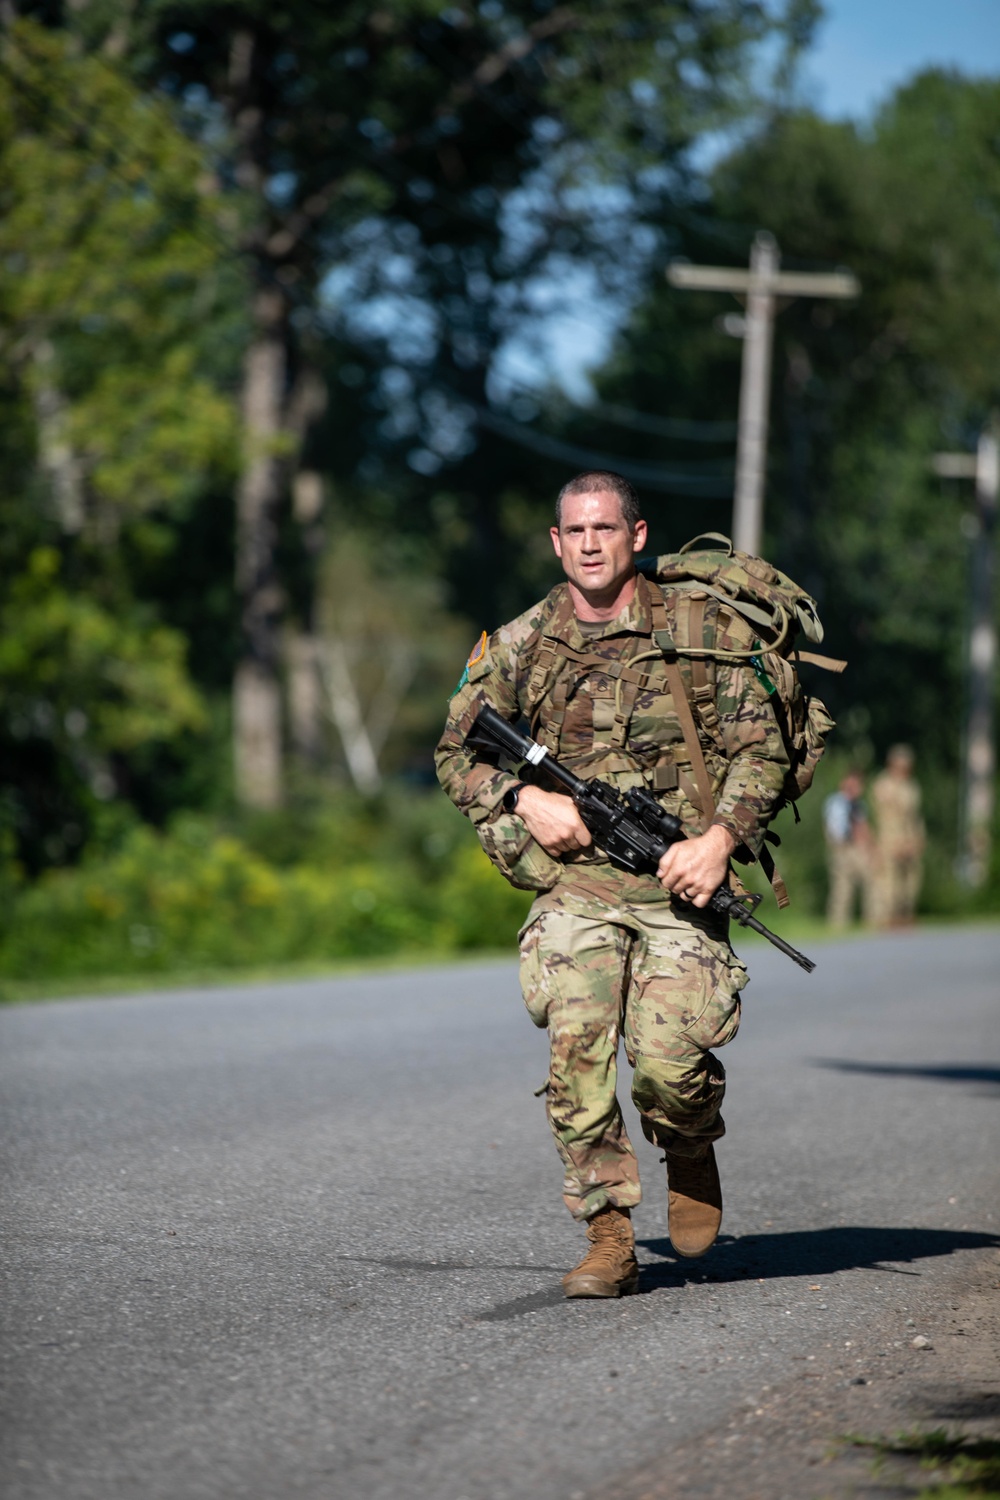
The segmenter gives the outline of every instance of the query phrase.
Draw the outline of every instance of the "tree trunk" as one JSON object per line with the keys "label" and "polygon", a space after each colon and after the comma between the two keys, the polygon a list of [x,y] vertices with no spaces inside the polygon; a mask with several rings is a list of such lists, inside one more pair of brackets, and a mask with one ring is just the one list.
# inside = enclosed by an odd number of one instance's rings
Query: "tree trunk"
{"label": "tree trunk", "polygon": [[58,386],[55,374],[55,353],[50,340],[43,338],[32,347],[32,356],[35,376],[33,394],[38,438],[38,459],[40,468],[49,481],[56,512],[62,529],[67,534],[77,534],[83,529],[85,518],[84,469],[68,440],[65,431],[68,403]]}
{"label": "tree trunk", "polygon": [[367,718],[367,731],[374,755],[379,759],[410,687],[416,675],[419,662],[419,652],[412,641],[397,638],[386,642],[386,660],[382,683],[370,702]]}
{"label": "tree trunk", "polygon": [[245,359],[242,397],[244,465],[236,496],[236,587],[241,606],[243,649],[234,680],[234,760],[236,795],[243,805],[264,810],[280,806],[284,796],[280,667],[280,617],[283,599],[274,568],[278,510],[282,489],[280,444],[287,379],[286,301],[279,290],[259,287],[254,299],[254,334]]}
{"label": "tree trunk", "polygon": [[307,769],[317,771],[321,763],[323,751],[323,699],[320,672],[320,656],[321,644],[313,634],[301,631],[291,631],[287,641],[289,726],[291,746],[295,754]]}
{"label": "tree trunk", "polygon": [[377,755],[365,724],[363,711],[343,643],[337,637],[330,635],[324,640],[321,661],[332,720],[340,737],[351,778],[357,790],[364,795],[373,795],[381,789],[382,781]]}

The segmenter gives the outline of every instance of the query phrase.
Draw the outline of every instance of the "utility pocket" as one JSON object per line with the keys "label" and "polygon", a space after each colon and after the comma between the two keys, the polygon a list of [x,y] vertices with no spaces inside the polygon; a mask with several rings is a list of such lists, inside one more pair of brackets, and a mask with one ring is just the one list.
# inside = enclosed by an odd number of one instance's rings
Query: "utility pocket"
{"label": "utility pocket", "polygon": [[523,820],[514,813],[506,813],[501,810],[475,826],[483,850],[512,886],[523,890],[546,891],[553,887],[561,874],[562,866],[542,849],[528,832]]}
{"label": "utility pocket", "polygon": [[543,981],[543,965],[540,945],[543,922],[541,915],[526,923],[519,934],[520,967],[519,976],[524,1002],[529,1015],[536,1026],[543,1029],[547,1026],[549,1001]]}
{"label": "utility pocket", "polygon": [[717,969],[716,983],[703,1010],[684,1029],[684,1034],[699,1050],[706,1051],[714,1047],[721,1047],[733,1039],[739,1028],[741,1017],[740,993],[746,984],[748,977],[746,968],[733,953],[728,962],[720,959]]}
{"label": "utility pocket", "polygon": [[835,722],[821,699],[811,695],[804,698],[804,716],[800,735],[796,741],[792,775],[794,779],[796,797],[800,796],[811,786],[817,766],[825,751],[827,737],[835,726]]}

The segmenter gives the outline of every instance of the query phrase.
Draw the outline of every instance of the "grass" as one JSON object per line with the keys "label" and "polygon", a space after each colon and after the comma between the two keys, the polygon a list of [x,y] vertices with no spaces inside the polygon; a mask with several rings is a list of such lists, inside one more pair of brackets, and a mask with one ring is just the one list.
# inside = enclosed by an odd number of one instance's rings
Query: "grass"
{"label": "grass", "polygon": [[[870,1449],[874,1456],[873,1467],[878,1474],[893,1464],[892,1484],[896,1487],[899,1463],[916,1468],[915,1483],[922,1487],[913,1490],[914,1500],[1000,1500],[1000,1440],[950,1433],[943,1427],[926,1432],[899,1433],[894,1439],[876,1438],[849,1435],[844,1440],[854,1447]],[[930,1482],[921,1485],[921,1474]]]}

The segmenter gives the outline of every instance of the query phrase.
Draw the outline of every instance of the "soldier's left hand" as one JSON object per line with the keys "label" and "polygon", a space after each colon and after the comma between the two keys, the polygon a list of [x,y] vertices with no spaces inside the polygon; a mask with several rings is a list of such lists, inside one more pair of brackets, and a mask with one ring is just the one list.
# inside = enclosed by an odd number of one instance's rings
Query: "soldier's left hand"
{"label": "soldier's left hand", "polygon": [[728,869],[728,861],[738,842],[728,830],[719,825],[713,825],[702,835],[674,843],[662,856],[656,873],[665,889],[698,908],[705,908],[715,890],[724,882]]}

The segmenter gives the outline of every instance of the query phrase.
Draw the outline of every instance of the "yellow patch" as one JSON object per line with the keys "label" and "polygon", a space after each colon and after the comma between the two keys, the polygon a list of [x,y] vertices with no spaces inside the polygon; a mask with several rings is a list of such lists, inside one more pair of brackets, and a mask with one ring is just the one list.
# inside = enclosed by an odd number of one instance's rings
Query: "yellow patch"
{"label": "yellow patch", "polygon": [[487,641],[487,632],[484,630],[469,657],[466,665],[467,670],[472,668],[482,661],[486,653]]}

